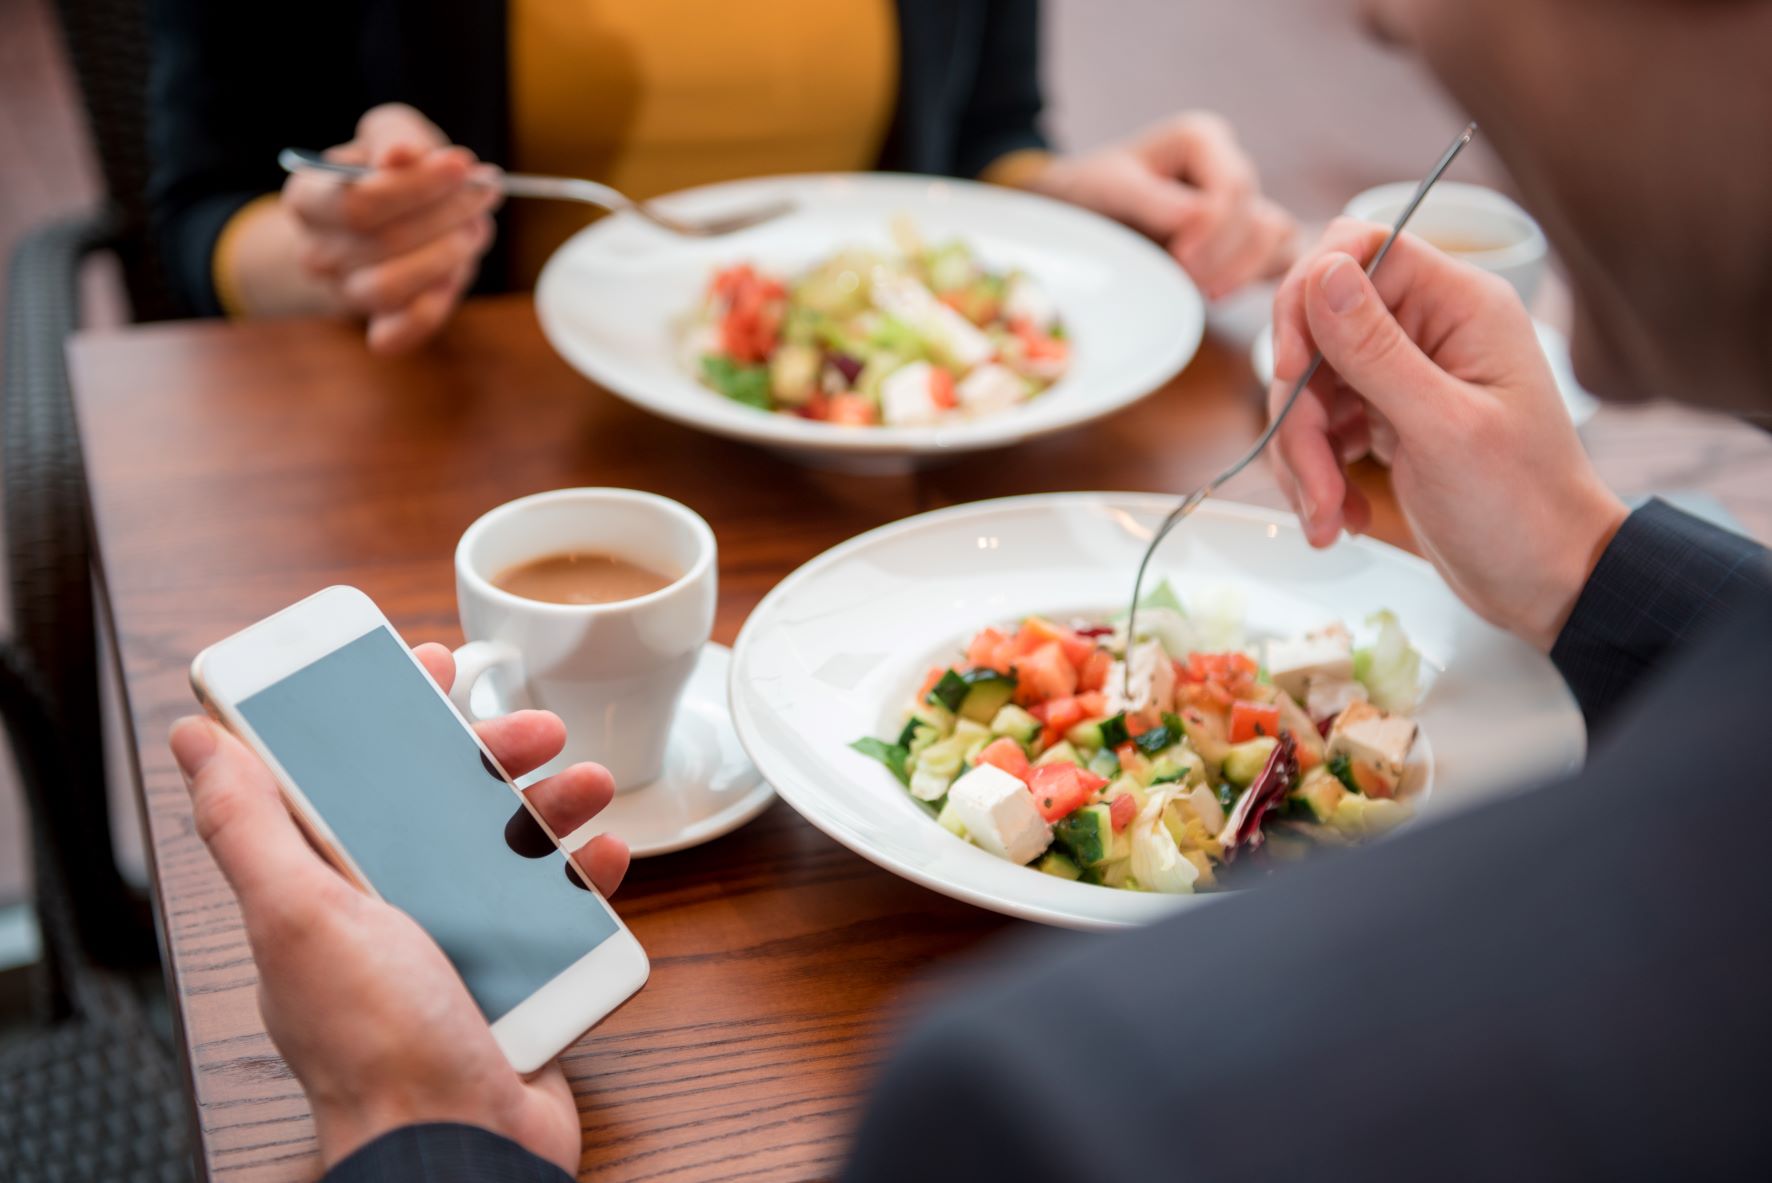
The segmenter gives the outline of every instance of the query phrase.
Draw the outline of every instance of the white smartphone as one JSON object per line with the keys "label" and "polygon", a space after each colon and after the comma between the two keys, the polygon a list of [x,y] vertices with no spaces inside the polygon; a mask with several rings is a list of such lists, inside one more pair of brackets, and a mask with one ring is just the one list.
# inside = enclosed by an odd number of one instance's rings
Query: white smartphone
{"label": "white smartphone", "polygon": [[[330,587],[206,649],[192,662],[192,686],[207,709],[265,760],[280,782],[286,804],[317,849],[358,886],[407,912],[436,940],[461,976],[517,1071],[534,1072],[637,991],[649,976],[649,962],[638,941],[559,849],[559,840],[425,671],[368,595],[352,587]],[[553,846],[519,852],[523,835],[536,839],[518,812],[523,810]]]}

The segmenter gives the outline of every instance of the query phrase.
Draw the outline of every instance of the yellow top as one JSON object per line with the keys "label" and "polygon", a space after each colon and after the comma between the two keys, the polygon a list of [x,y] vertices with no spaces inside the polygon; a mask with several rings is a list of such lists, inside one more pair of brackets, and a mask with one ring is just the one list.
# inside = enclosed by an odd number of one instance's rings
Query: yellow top
{"label": "yellow top", "polygon": [[[638,199],[706,183],[774,173],[864,170],[875,162],[892,113],[898,72],[896,16],[891,0],[508,0],[513,170],[598,179]],[[514,282],[531,285],[549,253],[596,212],[553,202],[517,201],[509,217]]]}
{"label": "yellow top", "polygon": [[[876,161],[895,103],[899,75],[896,12],[892,0],[507,0],[512,158],[501,163],[516,171],[593,178],[639,198],[723,180],[778,173],[863,170]],[[531,287],[549,253],[597,214],[588,207],[519,198],[508,207],[513,286]],[[211,259],[219,298],[229,316],[250,314],[231,280],[238,226],[275,205],[261,200],[240,210],[224,229]],[[983,171],[982,180],[1019,186],[1046,164],[1045,152],[1012,152]]]}

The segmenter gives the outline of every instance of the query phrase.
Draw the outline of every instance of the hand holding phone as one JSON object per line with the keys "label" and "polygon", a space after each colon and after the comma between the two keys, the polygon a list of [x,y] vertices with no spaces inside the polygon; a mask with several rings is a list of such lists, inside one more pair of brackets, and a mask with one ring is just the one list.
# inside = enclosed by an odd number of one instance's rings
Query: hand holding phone
{"label": "hand holding phone", "polygon": [[[436,940],[407,913],[360,889],[318,854],[287,809],[271,769],[246,743],[208,719],[182,719],[172,732],[172,747],[191,787],[197,827],[238,896],[261,980],[260,1001],[267,1028],[312,1101],[322,1156],[328,1166],[388,1130],[421,1121],[463,1121],[500,1132],[570,1171],[576,1171],[580,1146],[579,1118],[564,1076],[552,1062],[526,1080],[512,1065],[512,1032],[496,1038],[485,1001],[473,995]],[[580,763],[526,790],[527,802],[552,834],[570,833],[607,804],[614,790],[606,771]],[[566,738],[560,720],[543,712],[525,712],[478,726],[478,740],[505,771],[519,776],[554,757]],[[600,893],[613,892],[627,866],[626,847],[606,837],[578,851],[576,864]],[[611,916],[614,928],[584,959],[603,951],[630,968],[636,956],[643,981],[645,961],[633,939]],[[422,646],[412,654],[445,693],[453,679],[453,662],[442,646]],[[639,984],[603,976],[602,1014]],[[422,784],[401,791],[407,809],[440,808],[443,794],[427,802]],[[608,908],[552,868],[548,872],[588,907]],[[438,875],[469,875],[469,868],[436,865]],[[412,673],[425,691],[442,698],[415,668]],[[523,1003],[545,1000],[545,986]],[[407,851],[422,863],[427,850]],[[545,1005],[531,1020],[549,1017]]]}

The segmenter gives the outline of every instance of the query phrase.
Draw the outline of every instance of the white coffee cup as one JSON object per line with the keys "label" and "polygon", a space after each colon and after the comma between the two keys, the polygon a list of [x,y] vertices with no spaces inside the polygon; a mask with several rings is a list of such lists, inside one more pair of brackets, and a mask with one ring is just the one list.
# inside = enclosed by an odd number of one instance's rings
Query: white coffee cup
{"label": "white coffee cup", "polygon": [[[1499,192],[1473,184],[1443,181],[1432,189],[1409,223],[1408,232],[1437,245],[1456,258],[1501,276],[1513,285],[1529,308],[1537,292],[1547,265],[1548,246],[1544,234],[1533,218],[1515,202]],[[1345,208],[1345,214],[1363,221],[1392,226],[1414,192],[1417,182],[1409,181],[1378,186],[1354,197]]]}
{"label": "white coffee cup", "polygon": [[[578,488],[536,494],[499,506],[472,523],[454,552],[458,603],[466,644],[455,652],[457,672],[451,698],[470,720],[532,706],[557,712],[568,727],[567,749],[549,768],[589,759],[608,767],[620,791],[643,787],[660,775],[671,724],[685,685],[710,634],[717,596],[717,550],[713,532],[702,517],[675,501],[649,493],[615,488]],[[562,552],[605,552],[662,573],[681,573],[665,588],[633,599],[597,604],[562,604],[529,599],[500,588],[492,580],[515,566]],[[475,687],[485,679],[497,709],[475,711]]]}

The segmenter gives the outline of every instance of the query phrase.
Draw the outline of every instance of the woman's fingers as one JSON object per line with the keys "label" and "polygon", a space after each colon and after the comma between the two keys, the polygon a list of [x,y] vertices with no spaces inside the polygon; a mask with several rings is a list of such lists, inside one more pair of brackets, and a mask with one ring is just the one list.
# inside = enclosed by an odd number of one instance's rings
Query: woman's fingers
{"label": "woman's fingers", "polygon": [[417,250],[450,234],[493,210],[501,201],[497,190],[482,184],[464,184],[435,202],[393,222],[374,233],[365,235],[338,232],[316,235],[303,261],[310,272],[328,279],[338,279]]}
{"label": "woman's fingers", "polygon": [[353,308],[369,315],[391,313],[404,308],[430,289],[446,289],[463,264],[478,259],[491,239],[490,220],[480,217],[464,223],[448,233],[396,258],[353,272],[342,283],[342,293]]}

